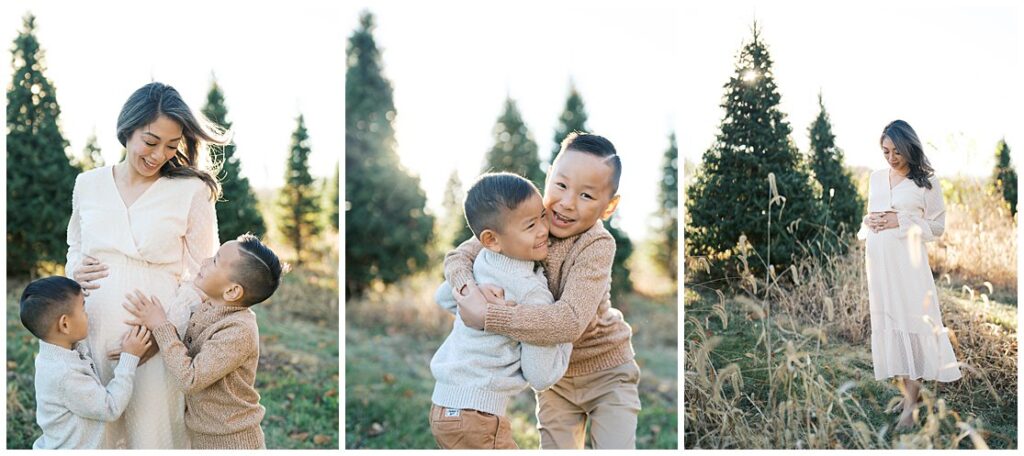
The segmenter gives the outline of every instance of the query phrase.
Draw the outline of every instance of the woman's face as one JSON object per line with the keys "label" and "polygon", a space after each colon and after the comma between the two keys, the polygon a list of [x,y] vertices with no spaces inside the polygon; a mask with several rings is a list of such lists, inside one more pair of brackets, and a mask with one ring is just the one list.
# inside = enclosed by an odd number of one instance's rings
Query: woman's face
{"label": "woman's face", "polygon": [[903,171],[910,167],[906,159],[898,152],[894,143],[888,137],[884,137],[881,144],[883,155],[885,159],[892,169],[899,171]]}
{"label": "woman's face", "polygon": [[183,134],[182,126],[173,120],[161,114],[154,122],[136,129],[132,134],[127,143],[127,159],[134,170],[142,176],[151,177],[157,174],[162,166],[168,161],[175,156]]}

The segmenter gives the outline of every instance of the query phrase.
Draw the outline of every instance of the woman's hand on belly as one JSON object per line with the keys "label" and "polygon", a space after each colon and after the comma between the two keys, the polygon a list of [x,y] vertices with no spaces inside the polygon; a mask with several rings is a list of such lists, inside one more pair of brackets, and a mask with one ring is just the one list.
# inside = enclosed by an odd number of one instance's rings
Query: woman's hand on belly
{"label": "woman's hand on belly", "polygon": [[109,269],[107,265],[99,262],[96,258],[86,255],[82,262],[82,265],[77,268],[74,273],[74,280],[82,286],[84,295],[89,296],[89,290],[99,289],[100,285],[93,282],[109,275]]}

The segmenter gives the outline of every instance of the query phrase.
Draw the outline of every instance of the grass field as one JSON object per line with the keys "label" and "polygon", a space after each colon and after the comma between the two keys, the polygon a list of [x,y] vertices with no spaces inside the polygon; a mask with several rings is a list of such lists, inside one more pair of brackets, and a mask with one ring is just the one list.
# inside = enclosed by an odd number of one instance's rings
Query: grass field
{"label": "grass field", "polygon": [[[440,281],[440,271],[432,271],[411,277],[396,286],[376,289],[363,298],[350,300],[346,304],[346,448],[435,448],[427,417],[434,382],[429,369],[429,361],[451,329],[452,316],[441,310],[433,301],[433,293]],[[614,305],[623,311],[634,332],[633,343],[642,372],[640,388],[642,405],[637,434],[637,448],[677,448],[677,310],[674,286],[643,261],[644,254],[634,254],[634,282],[640,289]],[[515,398],[510,408],[513,436],[520,448],[539,448],[539,436],[536,430],[535,401],[532,392],[523,392]]]}
{"label": "grass field", "polygon": [[[323,249],[332,253],[285,275],[277,293],[268,301],[254,307],[260,327],[260,358],[256,382],[266,414],[262,423],[268,448],[339,448],[338,355],[338,292],[337,245]],[[29,448],[41,432],[35,422],[35,407],[33,385],[34,358],[39,343],[21,326],[17,301],[28,280],[7,278],[7,448]]]}
{"label": "grass field", "polygon": [[[1017,448],[1017,374],[1016,219],[1010,217],[1004,203],[979,180],[942,179],[947,208],[946,234],[929,248],[929,261],[935,273],[944,325],[948,328],[964,378],[952,383],[925,382],[915,428],[899,433],[893,431],[897,415],[891,411],[901,394],[894,382],[874,380],[870,348],[870,318],[865,278],[863,247],[856,243],[847,254],[819,260],[807,259],[778,275],[785,279],[771,283],[752,277],[727,282],[699,282],[688,277],[684,306],[685,362],[685,448]],[[694,271],[701,263],[690,258]]]}

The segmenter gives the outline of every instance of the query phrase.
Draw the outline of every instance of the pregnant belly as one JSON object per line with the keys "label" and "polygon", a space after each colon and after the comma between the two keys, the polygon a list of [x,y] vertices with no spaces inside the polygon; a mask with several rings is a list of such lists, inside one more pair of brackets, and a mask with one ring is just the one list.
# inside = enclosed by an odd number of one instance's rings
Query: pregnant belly
{"label": "pregnant belly", "polygon": [[110,264],[109,275],[95,282],[100,288],[91,291],[85,299],[85,306],[89,321],[89,334],[87,342],[95,358],[109,351],[120,347],[121,336],[130,328],[125,322],[134,318],[122,305],[127,302],[125,295],[137,289],[147,296],[156,296],[165,307],[170,304],[178,285],[177,278],[165,270],[142,266]]}

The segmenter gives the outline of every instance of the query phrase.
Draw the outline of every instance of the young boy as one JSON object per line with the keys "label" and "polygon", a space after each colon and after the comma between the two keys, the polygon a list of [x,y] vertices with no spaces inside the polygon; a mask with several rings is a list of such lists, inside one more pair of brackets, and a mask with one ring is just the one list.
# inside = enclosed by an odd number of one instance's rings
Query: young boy
{"label": "young boy", "polygon": [[81,286],[73,280],[55,275],[34,281],[25,288],[20,300],[20,317],[23,324],[39,341],[39,351],[35,361],[36,419],[44,434],[33,443],[33,449],[99,449],[103,438],[105,422],[117,420],[124,411],[131,397],[135,373],[140,357],[152,344],[146,328],[136,327],[127,332],[122,341],[120,358],[112,379],[104,387],[86,345],[82,342],[88,334],[88,320],[84,306],[84,297]]}
{"label": "young boy", "polygon": [[[430,414],[431,430],[439,447],[446,449],[513,449],[518,447],[512,439],[510,422],[505,415],[508,400],[529,386],[543,391],[559,380],[567,368],[572,348],[570,343],[541,347],[519,342],[508,337],[467,327],[459,317],[450,284],[443,282],[436,294],[437,302],[456,315],[453,330],[431,360],[431,370],[436,380]],[[531,182],[515,174],[499,173],[482,175],[468,191],[464,204],[465,215],[471,229],[483,247],[473,264],[472,274],[478,280],[501,285],[509,295],[524,306],[546,307],[554,300],[536,263],[546,258],[548,246],[548,227],[540,193]]]}
{"label": "young boy", "polygon": [[504,335],[516,340],[539,345],[573,342],[572,357],[564,378],[549,389],[537,394],[537,416],[542,448],[583,448],[585,427],[589,418],[592,447],[599,449],[635,448],[635,433],[640,404],[638,389],[640,371],[634,360],[630,328],[619,311],[610,304],[611,271],[615,253],[615,241],[599,221],[611,216],[619,202],[618,188],[622,165],[612,143],[601,136],[573,132],[563,140],[559,154],[547,173],[544,203],[550,224],[551,243],[545,269],[549,287],[557,301],[551,306],[526,306],[494,299],[501,291],[481,285],[488,293],[482,293],[475,283],[486,283],[473,277],[471,264],[483,246],[475,240],[470,239],[445,256],[445,275],[454,290],[458,290],[460,314],[467,326]]}
{"label": "young boy", "polygon": [[[175,326],[167,320],[163,307],[155,297],[147,298],[139,291],[127,296],[130,302],[123,306],[139,320],[130,323],[143,325],[150,329],[162,353],[168,371],[185,395],[185,420],[193,449],[265,449],[264,434],[260,425],[266,409],[259,404],[260,396],[253,386],[259,358],[259,337],[256,317],[249,307],[269,298],[278,287],[283,267],[277,256],[253,235],[247,234],[223,244],[214,257],[205,260],[193,284],[207,298],[195,305],[183,340],[179,338]],[[191,293],[179,293],[179,298]]]}

